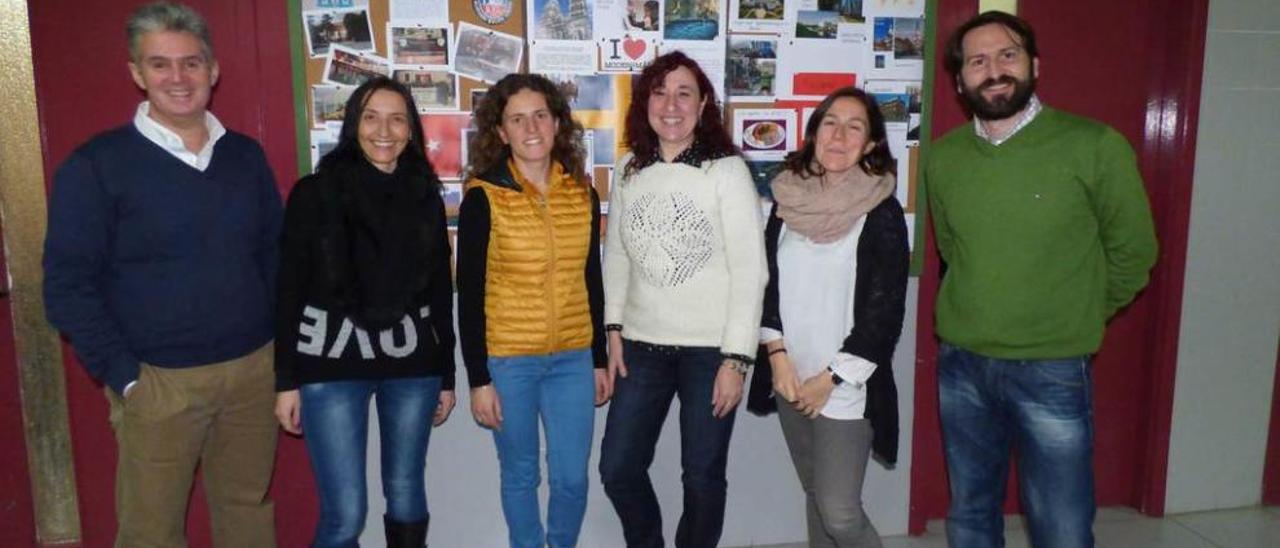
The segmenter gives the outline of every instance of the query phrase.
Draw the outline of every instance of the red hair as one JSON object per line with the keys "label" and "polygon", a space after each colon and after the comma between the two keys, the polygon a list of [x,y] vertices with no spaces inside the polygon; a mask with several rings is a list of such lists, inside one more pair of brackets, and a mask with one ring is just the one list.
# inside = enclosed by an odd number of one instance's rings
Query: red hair
{"label": "red hair", "polygon": [[725,128],[719,102],[715,95],[715,90],[709,79],[696,62],[680,51],[674,51],[657,57],[642,73],[633,88],[631,101],[626,118],[625,143],[634,155],[625,168],[625,175],[631,175],[650,159],[659,152],[658,138],[648,121],[648,101],[653,90],[663,84],[667,74],[681,67],[688,69],[693,75],[697,83],[700,95],[707,100],[694,131],[696,141],[712,158],[737,154],[737,150]]}

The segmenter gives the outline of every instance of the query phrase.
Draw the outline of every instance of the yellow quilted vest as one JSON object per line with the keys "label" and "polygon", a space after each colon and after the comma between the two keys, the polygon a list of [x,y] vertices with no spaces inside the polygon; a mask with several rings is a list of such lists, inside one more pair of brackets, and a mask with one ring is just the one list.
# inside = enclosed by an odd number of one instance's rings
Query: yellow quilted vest
{"label": "yellow quilted vest", "polygon": [[589,188],[564,172],[560,163],[553,163],[545,199],[519,172],[510,160],[507,167],[522,190],[517,190],[479,179],[468,180],[467,189],[477,185],[485,192],[490,208],[490,232],[486,264],[485,305],[487,350],[490,356],[515,356],[545,354],[590,347],[593,336],[585,277],[585,271],[591,237],[592,202]]}

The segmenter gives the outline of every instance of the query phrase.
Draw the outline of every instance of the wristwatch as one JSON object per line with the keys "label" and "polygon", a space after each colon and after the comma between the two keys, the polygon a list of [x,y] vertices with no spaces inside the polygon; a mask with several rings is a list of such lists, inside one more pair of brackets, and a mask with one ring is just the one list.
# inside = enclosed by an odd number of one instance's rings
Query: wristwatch
{"label": "wristwatch", "polygon": [[844,383],[845,381],[832,367],[828,366],[827,370],[830,374],[833,385],[838,386]]}

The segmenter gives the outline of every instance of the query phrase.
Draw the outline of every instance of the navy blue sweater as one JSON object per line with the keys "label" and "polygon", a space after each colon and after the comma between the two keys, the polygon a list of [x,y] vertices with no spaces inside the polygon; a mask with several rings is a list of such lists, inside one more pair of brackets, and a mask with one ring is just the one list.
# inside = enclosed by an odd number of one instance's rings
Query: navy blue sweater
{"label": "navy blue sweater", "polygon": [[49,320],[68,337],[89,373],[118,392],[139,376],[139,363],[178,369],[240,358],[267,343],[273,334],[274,282],[282,207],[275,181],[259,144],[246,136],[229,131],[216,143],[209,167],[201,173],[142,136],[132,124],[100,134],[76,150],[57,170],[49,203],[49,219],[44,258],[44,297]]}

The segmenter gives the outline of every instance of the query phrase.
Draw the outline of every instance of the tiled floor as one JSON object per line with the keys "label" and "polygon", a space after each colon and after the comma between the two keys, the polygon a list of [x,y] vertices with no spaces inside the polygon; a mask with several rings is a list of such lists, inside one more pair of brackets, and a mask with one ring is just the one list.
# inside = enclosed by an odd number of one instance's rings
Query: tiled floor
{"label": "tiled floor", "polygon": [[[1101,508],[1094,529],[1098,548],[1280,548],[1280,507],[1253,507],[1239,509],[1171,515],[1161,519],[1146,517],[1129,508]],[[887,537],[883,539],[884,548],[947,548],[941,520],[929,524],[925,535],[918,537]],[[1021,520],[1013,517],[1006,520],[1006,548],[1029,548],[1030,544],[1024,532]],[[758,548],[806,548],[806,543],[793,543],[753,547]]]}

